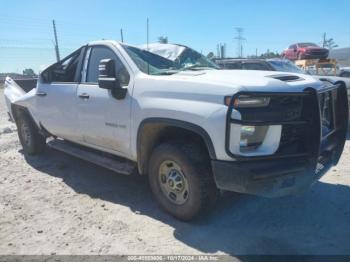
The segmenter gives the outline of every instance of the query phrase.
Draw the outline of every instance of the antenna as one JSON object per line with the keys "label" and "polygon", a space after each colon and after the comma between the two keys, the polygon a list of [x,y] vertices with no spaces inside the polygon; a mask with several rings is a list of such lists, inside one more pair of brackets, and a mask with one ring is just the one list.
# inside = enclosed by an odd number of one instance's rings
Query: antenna
{"label": "antenna", "polygon": [[237,36],[233,39],[237,40],[237,56],[241,58],[243,57],[243,41],[244,41],[247,39],[243,37],[244,29],[240,27],[237,27],[235,28]]}
{"label": "antenna", "polygon": [[61,61],[60,60],[59,49],[58,44],[57,33],[56,29],[55,20],[53,20],[53,27],[55,42],[55,49],[57,62]]}
{"label": "antenna", "polygon": [[124,42],[123,31],[122,27],[120,30],[121,40],[121,42]]}

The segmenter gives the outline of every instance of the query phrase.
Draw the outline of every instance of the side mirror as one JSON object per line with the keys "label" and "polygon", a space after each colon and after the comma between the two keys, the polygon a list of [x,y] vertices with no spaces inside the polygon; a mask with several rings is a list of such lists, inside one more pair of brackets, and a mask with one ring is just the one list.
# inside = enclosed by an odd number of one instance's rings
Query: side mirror
{"label": "side mirror", "polygon": [[116,76],[115,63],[113,59],[104,59],[100,61],[99,66],[99,72],[98,83],[100,88],[111,90],[112,95],[117,99],[121,99],[125,98],[127,91],[127,89],[122,87],[119,80]]}

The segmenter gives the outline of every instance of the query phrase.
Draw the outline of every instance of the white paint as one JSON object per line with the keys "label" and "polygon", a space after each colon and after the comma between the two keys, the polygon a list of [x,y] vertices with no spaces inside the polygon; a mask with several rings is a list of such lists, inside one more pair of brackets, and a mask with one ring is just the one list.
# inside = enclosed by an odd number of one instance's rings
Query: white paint
{"label": "white paint", "polygon": [[[202,127],[210,135],[218,160],[229,160],[233,159],[225,152],[225,140],[227,107],[224,103],[224,97],[233,95],[240,91],[291,92],[299,92],[308,87],[312,87],[317,90],[323,88],[323,83],[310,76],[297,74],[290,74],[301,76],[304,80],[293,82],[284,82],[269,77],[272,72],[262,71],[204,70],[193,72],[182,72],[171,75],[148,75],[141,72],[120,44],[114,41],[96,41],[88,45],[104,45],[110,47],[120,58],[130,73],[130,82],[127,97],[123,100],[116,100],[106,91],[95,86],[61,83],[44,84],[39,80],[38,87],[29,93],[22,96],[18,88],[11,84],[6,86],[5,95],[7,103],[18,103],[26,106],[32,114],[37,123],[41,122],[51,133],[75,142],[83,144],[133,160],[137,160],[137,137],[138,129],[142,121],[148,118],[166,118],[185,121]],[[277,149],[281,128],[277,126],[271,126],[264,142],[259,150],[259,154],[271,154]],[[78,98],[79,93],[88,92],[91,99],[86,103]],[[232,127],[232,145],[236,143],[235,127]],[[46,97],[39,97],[34,94],[40,91],[48,92]],[[111,128],[114,124],[122,126],[126,128]],[[273,72],[273,76],[286,73]],[[106,127],[105,122],[113,123]],[[234,111],[235,116],[240,113]],[[234,145],[231,150],[236,150]]]}

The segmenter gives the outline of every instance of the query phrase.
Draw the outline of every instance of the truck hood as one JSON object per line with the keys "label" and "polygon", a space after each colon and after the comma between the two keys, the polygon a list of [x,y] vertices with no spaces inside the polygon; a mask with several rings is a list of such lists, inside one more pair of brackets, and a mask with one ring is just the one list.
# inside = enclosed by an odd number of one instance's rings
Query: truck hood
{"label": "truck hood", "polygon": [[320,89],[323,88],[324,84],[311,76],[302,74],[268,71],[242,70],[203,70],[199,71],[185,71],[178,73],[169,76],[169,79],[183,81],[195,82],[199,84],[211,84],[217,86],[232,87],[236,89],[240,89],[246,91],[258,91],[281,92],[297,92],[302,91],[307,87],[312,87],[316,89]]}

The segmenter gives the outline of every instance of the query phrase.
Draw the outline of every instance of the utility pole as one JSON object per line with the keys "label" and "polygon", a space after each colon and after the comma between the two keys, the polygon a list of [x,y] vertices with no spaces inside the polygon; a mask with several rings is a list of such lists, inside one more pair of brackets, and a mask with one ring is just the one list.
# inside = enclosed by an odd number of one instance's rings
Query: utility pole
{"label": "utility pole", "polygon": [[60,57],[58,43],[57,33],[56,29],[55,20],[53,20],[53,27],[55,42],[55,49],[57,62],[61,61],[60,60]]}
{"label": "utility pole", "polygon": [[[147,16],[147,52],[149,49],[149,19]],[[148,61],[147,63],[147,71],[149,75],[150,73],[150,69]]]}
{"label": "utility pole", "polygon": [[327,47],[326,46],[327,39],[326,38],[326,33],[324,33],[323,36],[323,48]]}
{"label": "utility pole", "polygon": [[241,58],[242,56],[243,58],[243,41],[247,40],[243,37],[244,29],[240,27],[237,27],[235,28],[237,36],[233,39],[237,40],[237,56]]}
{"label": "utility pole", "polygon": [[257,59],[258,56],[258,48],[256,48],[256,54],[255,55]]}
{"label": "utility pole", "polygon": [[149,50],[149,18],[147,18],[147,50]]}
{"label": "utility pole", "polygon": [[121,42],[124,42],[123,34],[123,30],[121,27],[120,32],[121,38]]}

